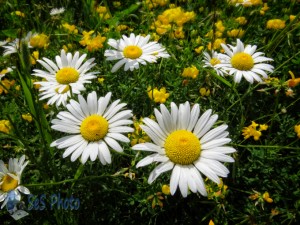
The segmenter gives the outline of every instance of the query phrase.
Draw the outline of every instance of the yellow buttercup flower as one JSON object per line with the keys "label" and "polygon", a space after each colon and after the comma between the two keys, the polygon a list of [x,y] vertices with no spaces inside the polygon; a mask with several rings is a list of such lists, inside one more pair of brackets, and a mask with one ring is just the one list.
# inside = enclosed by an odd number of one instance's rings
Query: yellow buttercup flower
{"label": "yellow buttercup flower", "polygon": [[296,133],[298,138],[300,138],[300,123],[299,125],[295,125],[294,130]]}
{"label": "yellow buttercup flower", "polygon": [[263,197],[263,198],[266,202],[270,203],[274,202],[273,201],[272,197],[271,199],[268,192],[265,192],[262,197]]}
{"label": "yellow buttercup flower", "polygon": [[25,14],[20,11],[15,11],[15,15],[22,17],[25,17]]}
{"label": "yellow buttercup flower", "polygon": [[270,19],[272,20],[268,20],[266,26],[267,29],[272,29],[276,30],[285,28],[285,22],[284,20],[276,19]]}
{"label": "yellow buttercup flower", "polygon": [[234,20],[237,22],[241,25],[245,25],[247,23],[247,19],[244,17],[238,17]]}
{"label": "yellow buttercup flower", "polygon": [[99,33],[95,36],[92,36],[94,32],[93,29],[92,31],[88,31],[90,32],[83,31],[83,36],[81,41],[78,42],[83,46],[87,46],[86,47],[89,52],[95,51],[101,48],[103,48],[103,43],[105,42],[106,38],[107,37],[102,37]]}
{"label": "yellow buttercup flower", "polygon": [[232,29],[234,30],[227,31],[227,35],[230,37],[235,38],[240,38],[244,36],[245,32],[244,30],[240,29]]}
{"label": "yellow buttercup flower", "polygon": [[6,133],[6,134],[10,133],[10,132],[12,128],[12,126],[9,120],[0,120],[0,132]]}
{"label": "yellow buttercup flower", "polygon": [[71,25],[67,23],[63,23],[65,24],[62,24],[62,27],[66,29],[70,34],[77,34],[78,32],[78,28],[77,30],[75,25]]}
{"label": "yellow buttercup flower", "polygon": [[[251,125],[247,126],[249,127],[244,127],[242,131],[243,132],[242,134],[244,137],[244,139],[249,139],[252,135],[255,141],[259,140],[261,135],[262,135],[261,131],[264,131],[268,129],[268,125],[264,124],[258,124],[253,121],[252,121]],[[256,129],[259,128],[258,130]]]}
{"label": "yellow buttercup flower", "polygon": [[30,123],[30,121],[31,123],[33,119],[30,113],[26,113],[28,114],[22,114],[22,118]]}
{"label": "yellow buttercup flower", "polygon": [[34,51],[30,57],[31,61],[31,64],[34,65],[36,64],[36,62],[39,58],[39,51]]}
{"label": "yellow buttercup flower", "polygon": [[162,193],[166,195],[170,195],[170,189],[169,185],[164,184],[162,187]]}
{"label": "yellow buttercup flower", "polygon": [[7,94],[10,88],[15,84],[15,80],[9,80],[5,78],[6,79],[1,80],[0,83],[1,81],[0,88],[0,95],[3,93]]}
{"label": "yellow buttercup flower", "polygon": [[157,103],[165,103],[167,98],[168,98],[170,94],[166,92],[166,88],[164,87],[159,90],[156,88],[153,89],[150,87],[149,86],[147,90],[149,98]]}
{"label": "yellow buttercup flower", "polygon": [[191,67],[184,68],[184,70],[182,74],[180,74],[184,77],[189,77],[193,79],[196,79],[199,73],[199,71],[196,67],[192,65]]}
{"label": "yellow buttercup flower", "polygon": [[43,34],[36,34],[32,36],[30,40],[30,44],[32,47],[41,48],[47,48],[49,44],[49,37],[46,35],[42,33]]}

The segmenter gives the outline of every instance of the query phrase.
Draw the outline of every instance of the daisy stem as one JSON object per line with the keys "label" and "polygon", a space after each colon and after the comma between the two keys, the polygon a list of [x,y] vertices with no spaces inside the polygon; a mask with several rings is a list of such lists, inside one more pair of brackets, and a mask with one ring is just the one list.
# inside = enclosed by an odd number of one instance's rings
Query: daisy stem
{"label": "daisy stem", "polygon": [[109,175],[91,176],[84,177],[82,178],[78,178],[68,179],[60,181],[48,183],[44,183],[26,184],[22,184],[23,186],[30,187],[48,186],[63,185],[61,184],[69,183],[77,181],[83,181],[88,180],[99,179],[108,177],[115,178],[113,177],[123,176],[123,174],[118,174],[120,175]]}

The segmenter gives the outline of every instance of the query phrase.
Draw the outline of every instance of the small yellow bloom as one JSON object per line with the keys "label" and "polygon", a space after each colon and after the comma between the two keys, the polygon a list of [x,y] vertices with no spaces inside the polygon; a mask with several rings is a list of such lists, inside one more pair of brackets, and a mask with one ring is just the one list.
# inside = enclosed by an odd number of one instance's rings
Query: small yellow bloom
{"label": "small yellow bloom", "polygon": [[43,106],[44,109],[47,110],[49,109],[49,105],[46,103],[44,103]]}
{"label": "small yellow bloom", "polygon": [[210,90],[203,87],[199,89],[199,92],[202,97],[209,96],[210,94]]}
{"label": "small yellow bloom", "polygon": [[169,185],[166,185],[166,184],[162,186],[162,193],[164,193],[166,195],[170,195],[170,189]]}
{"label": "small yellow bloom", "polygon": [[65,24],[62,24],[62,27],[66,29],[69,33],[73,34],[77,34],[78,32],[78,28],[77,30],[75,25],[71,25],[67,23],[63,23]]}
{"label": "small yellow bloom", "polygon": [[293,72],[292,71],[288,71],[292,78],[287,81],[287,82],[288,87],[293,87],[297,86],[300,82],[300,76],[299,78],[295,78],[295,76]]}
{"label": "small yellow bloom", "polygon": [[167,98],[168,98],[170,94],[168,93],[166,93],[166,88],[164,87],[159,90],[156,88],[153,89],[150,87],[149,86],[147,90],[149,98],[152,100],[154,100],[154,102],[159,103],[165,103]]}
{"label": "small yellow bloom", "polygon": [[36,34],[32,37],[31,37],[30,41],[30,45],[33,47],[38,48],[47,48],[49,44],[49,37],[46,35],[42,33],[43,34]]}
{"label": "small yellow bloom", "polygon": [[30,121],[31,123],[33,119],[30,113],[26,113],[28,114],[22,114],[22,118],[30,123]]}
{"label": "small yellow bloom", "polygon": [[199,71],[196,67],[192,65],[191,67],[184,68],[184,70],[182,74],[180,74],[184,77],[191,77],[192,79],[196,79],[199,73]]}
{"label": "small yellow bloom", "polygon": [[101,78],[98,78],[98,82],[101,84],[103,84],[105,79],[103,77],[99,77]]}
{"label": "small yellow bloom", "polygon": [[31,61],[31,64],[34,65],[36,64],[36,62],[39,58],[39,51],[34,51],[30,57]]}
{"label": "small yellow bloom", "polygon": [[[267,130],[268,126],[265,124],[258,124],[253,121],[252,121],[251,125],[247,126],[249,127],[244,127],[242,131],[243,132],[242,134],[244,137],[244,139],[247,139],[253,136],[254,140],[257,141],[259,140],[261,135],[262,135],[261,131]],[[257,128],[257,127],[259,127],[258,131]]]}
{"label": "small yellow bloom", "polygon": [[257,193],[255,193],[251,195],[250,194],[249,199],[254,200],[258,199],[259,198],[259,194]]}
{"label": "small yellow bloom", "polygon": [[194,49],[197,54],[199,54],[203,51],[204,47],[205,46],[200,46]]}
{"label": "small yellow bloom", "polygon": [[271,215],[274,216],[278,215],[280,213],[279,210],[275,209],[271,209]]}
{"label": "small yellow bloom", "polygon": [[9,89],[13,86],[14,86],[15,82],[15,80],[11,80],[11,81],[5,78],[6,79],[1,80],[0,83],[1,81],[0,90],[0,95],[3,93],[7,94]]}
{"label": "small yellow bloom", "polygon": [[237,22],[241,25],[245,25],[247,23],[247,19],[244,17],[238,17],[234,20]]}
{"label": "small yellow bloom", "polygon": [[298,138],[300,138],[300,123],[299,125],[295,125],[294,130],[296,133]]}
{"label": "small yellow bloom", "polygon": [[268,192],[265,192],[262,197],[263,197],[263,198],[266,202],[270,203],[274,202],[273,201],[272,197],[271,199]]}
{"label": "small yellow bloom", "polygon": [[210,220],[208,225],[215,225],[213,221],[214,220]]}
{"label": "small yellow bloom", "polygon": [[0,120],[0,132],[2,132],[8,134],[9,134],[11,129],[12,129],[12,127],[9,120]]}
{"label": "small yellow bloom", "polygon": [[16,15],[21,17],[25,17],[25,14],[20,11],[15,11],[15,13]]}
{"label": "small yellow bloom", "polygon": [[292,21],[297,17],[294,15],[290,15],[289,17],[290,21]]}
{"label": "small yellow bloom", "polygon": [[240,29],[232,29],[234,30],[227,31],[227,35],[230,37],[236,38],[240,38],[244,36],[245,32],[244,30]]}
{"label": "small yellow bloom", "polygon": [[91,52],[94,51],[99,50],[97,49],[103,48],[103,44],[106,39],[106,37],[102,37],[98,32],[97,36],[93,36],[91,35],[95,32],[93,30],[88,32],[84,31],[83,32],[83,36],[81,41],[78,42],[83,46],[86,46],[87,50]]}
{"label": "small yellow bloom", "polygon": [[266,26],[267,29],[272,29],[276,30],[285,28],[285,22],[284,20],[276,19],[270,19],[272,20],[268,20]]}

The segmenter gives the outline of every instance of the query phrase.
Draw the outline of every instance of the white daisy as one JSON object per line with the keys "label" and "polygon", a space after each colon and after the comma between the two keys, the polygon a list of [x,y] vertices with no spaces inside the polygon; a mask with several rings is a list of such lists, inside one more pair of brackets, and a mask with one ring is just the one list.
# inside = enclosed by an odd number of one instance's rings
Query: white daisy
{"label": "white daisy", "polygon": [[98,157],[103,165],[111,162],[111,155],[109,149],[109,147],[118,152],[122,152],[124,150],[117,141],[129,143],[129,139],[121,133],[133,132],[133,128],[126,126],[133,123],[132,120],[128,120],[133,116],[131,110],[127,110],[119,111],[127,104],[123,103],[119,104],[120,100],[115,101],[108,106],[111,96],[110,92],[104,97],[97,98],[96,92],[93,92],[87,95],[87,101],[80,95],[78,96],[79,102],[70,99],[70,103],[66,106],[68,111],[59,112],[57,116],[58,119],[53,119],[51,128],[63,132],[71,134],[55,141],[51,144],[51,148],[55,146],[60,149],[65,148],[66,149],[63,155],[64,158],[72,154],[71,161],[75,161],[81,154],[81,162],[84,164],[90,158],[92,162]]}
{"label": "white daisy", "polygon": [[116,72],[121,66],[125,64],[124,71],[138,69],[140,64],[146,65],[148,61],[148,63],[156,63],[158,58],[166,58],[170,57],[170,56],[162,45],[154,41],[150,42],[149,43],[150,35],[144,37],[140,35],[135,36],[135,34],[131,33],[129,38],[123,34],[122,39],[117,40],[111,39],[107,40],[109,45],[117,50],[106,50],[104,54],[107,58],[107,60],[119,60],[113,67],[111,71]]}
{"label": "white daisy", "polygon": [[65,11],[65,8],[63,7],[59,8],[54,8],[50,11],[50,15],[52,16],[56,15],[61,14]]}
{"label": "white daisy", "polygon": [[4,201],[1,207],[1,209],[6,205],[8,201],[11,197],[9,196],[14,196],[14,198],[18,201],[20,201],[21,197],[20,191],[21,192],[25,194],[30,194],[30,191],[25,187],[21,185],[20,186],[22,172],[27,165],[29,161],[25,161],[25,155],[23,155],[20,159],[16,158],[11,158],[9,159],[8,168],[7,167],[1,159],[0,162],[0,202]]}
{"label": "white daisy", "polygon": [[35,82],[35,84],[40,84],[41,86],[39,90],[40,92],[40,100],[49,99],[47,103],[49,105],[56,103],[57,107],[62,104],[65,106],[67,102],[68,97],[70,97],[71,93],[76,94],[80,94],[81,91],[85,90],[84,84],[92,82],[89,80],[96,78],[96,74],[99,72],[88,72],[96,63],[91,64],[94,60],[94,58],[89,59],[84,64],[83,62],[87,55],[85,54],[80,56],[78,50],[73,56],[71,53],[67,53],[63,50],[61,50],[61,55],[55,57],[56,61],[56,65],[52,60],[44,57],[43,60],[37,60],[41,65],[47,69],[47,71],[36,69],[32,70],[35,72],[31,74],[45,79],[46,81]]}
{"label": "white daisy", "polygon": [[210,109],[204,112],[200,118],[200,108],[199,104],[195,104],[191,110],[189,102],[179,105],[179,109],[172,101],[171,106],[171,111],[170,113],[164,104],[160,104],[160,111],[155,109],[156,122],[148,118],[142,119],[145,124],[140,126],[147,134],[151,138],[154,143],[145,143],[134,145],[132,149],[155,152],[140,161],[136,166],[139,167],[148,165],[154,162],[160,163],[150,174],[148,181],[150,184],[162,173],[172,170],[170,181],[170,191],[173,196],[178,186],[183,197],[188,196],[188,189],[194,193],[198,192],[205,196],[207,195],[204,182],[200,172],[216,183],[220,183],[219,177],[227,177],[229,170],[220,162],[234,162],[234,159],[226,154],[235,152],[235,148],[224,146],[232,140],[228,138],[227,125],[222,125],[215,128],[211,129],[214,124],[218,119],[218,115],[212,115],[212,110]]}
{"label": "white daisy", "polygon": [[224,71],[222,71],[222,68],[215,67],[217,66],[215,65],[219,64],[224,61],[219,55],[220,54],[212,50],[211,55],[207,52],[204,52],[204,59],[203,61],[205,65],[202,67],[209,67],[214,69],[218,75],[222,76],[224,75]]}
{"label": "white daisy", "polygon": [[216,67],[221,68],[226,71],[230,75],[234,75],[234,81],[239,84],[243,76],[249,83],[253,83],[255,79],[255,81],[262,82],[261,75],[265,79],[269,78],[266,71],[272,73],[274,68],[273,66],[263,62],[273,61],[273,59],[265,57],[263,52],[255,52],[257,47],[256,45],[248,45],[244,47],[244,44],[237,38],[237,45],[235,46],[228,45],[228,48],[225,44],[221,44],[223,49],[224,49],[226,54],[218,54],[226,61],[216,65]]}
{"label": "white daisy", "polygon": [[33,47],[30,45],[30,40],[32,36],[32,32],[28,32],[25,38],[19,39],[20,38],[16,38],[14,41],[6,43],[4,43],[8,45],[3,45],[1,46],[5,49],[3,53],[3,56],[5,56],[18,52],[19,48],[20,50],[21,43],[27,43],[29,49]]}

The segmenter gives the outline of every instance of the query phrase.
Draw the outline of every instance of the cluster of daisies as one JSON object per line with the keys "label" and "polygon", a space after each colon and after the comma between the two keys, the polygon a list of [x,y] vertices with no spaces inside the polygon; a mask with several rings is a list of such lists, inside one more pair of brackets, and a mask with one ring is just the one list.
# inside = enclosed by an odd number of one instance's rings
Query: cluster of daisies
{"label": "cluster of daisies", "polygon": [[[130,142],[126,134],[133,132],[132,111],[125,108],[126,104],[117,100],[111,101],[112,93],[108,93],[104,96],[98,97],[96,92],[90,92],[85,99],[80,93],[85,90],[84,85],[94,79],[98,73],[89,71],[95,66],[94,58],[86,59],[87,55],[76,52],[72,54],[61,50],[61,54],[55,57],[55,62],[45,57],[37,61],[47,70],[33,69],[33,75],[44,79],[35,83],[40,85],[40,100],[48,99],[48,105],[64,106],[66,111],[60,111],[51,122],[51,128],[58,131],[68,134],[54,141],[50,146],[65,150],[62,157],[71,157],[71,161],[79,160],[84,164],[89,160],[94,161],[98,158],[103,165],[112,163],[111,151],[122,152],[123,148],[120,144]],[[153,152],[138,163],[136,167],[142,167],[154,163],[160,163],[149,175],[148,183],[152,183],[160,174],[171,170],[170,189],[172,196],[176,191],[178,186],[183,197],[187,196],[189,191],[207,196],[203,175],[215,182],[220,183],[220,177],[227,177],[229,171],[221,162],[235,162],[229,154],[236,152],[234,148],[226,146],[231,140],[228,136],[227,125],[214,126],[219,116],[210,109],[201,113],[199,104],[192,105],[188,102],[178,105],[172,102],[169,110],[164,104],[160,104],[160,110],[154,109],[155,119],[144,118],[141,127],[146,134],[151,138],[151,142],[134,145],[132,150]],[[255,52],[256,46],[249,45],[245,47],[241,41],[237,39],[237,47],[222,45],[226,54],[213,52],[211,57],[208,53],[204,53],[206,67],[212,67],[221,77],[225,74],[234,75],[234,82],[240,82],[242,77],[251,83],[255,80],[259,82],[267,76],[266,72],[272,72],[273,66],[261,62],[272,61],[260,52]],[[138,69],[141,64],[154,63],[160,58],[166,58],[171,57],[162,45],[154,41],[150,41],[150,35],[145,36],[130,34],[129,38],[124,34],[120,40],[109,39],[108,43],[113,49],[106,50],[104,54],[108,60],[119,60],[112,68],[112,72],[115,72],[123,66],[125,71]],[[1,183],[0,202],[9,197],[12,189],[18,199],[19,194],[18,190],[24,193],[29,193],[28,189],[19,186],[20,176],[26,164],[23,156],[19,161],[16,159],[10,160],[8,171],[0,161],[0,179]],[[14,49],[8,49],[12,52],[19,47],[14,45]],[[73,99],[74,95],[79,96],[77,101]]]}

